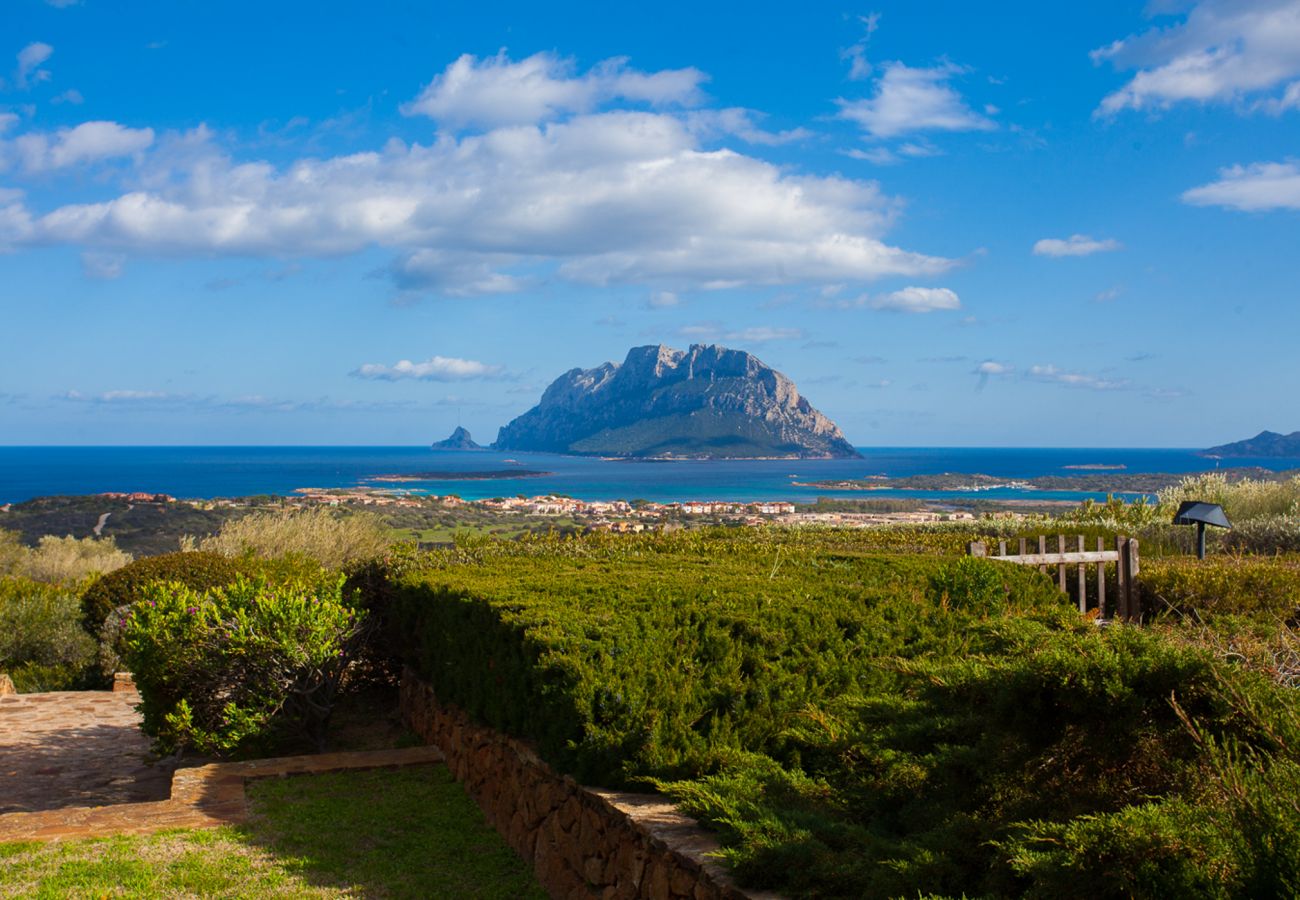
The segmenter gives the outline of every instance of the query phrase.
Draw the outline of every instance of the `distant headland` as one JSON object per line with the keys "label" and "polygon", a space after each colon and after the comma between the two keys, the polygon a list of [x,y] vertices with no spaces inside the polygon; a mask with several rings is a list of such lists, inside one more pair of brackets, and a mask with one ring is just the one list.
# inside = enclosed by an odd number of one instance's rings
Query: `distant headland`
{"label": "distant headland", "polygon": [[1257,458],[1280,457],[1300,457],[1300,430],[1286,435],[1266,430],[1251,438],[1210,448],[1200,451],[1200,455],[1210,457],[1250,457]]}

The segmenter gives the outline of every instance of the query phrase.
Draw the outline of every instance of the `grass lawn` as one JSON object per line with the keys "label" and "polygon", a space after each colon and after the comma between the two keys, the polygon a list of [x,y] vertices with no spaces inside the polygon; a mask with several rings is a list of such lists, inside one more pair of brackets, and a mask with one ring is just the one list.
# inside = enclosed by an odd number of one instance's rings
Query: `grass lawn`
{"label": "grass lawn", "polygon": [[69,897],[412,897],[545,898],[528,868],[484,821],[481,813],[443,766],[422,766],[399,770],[380,770],[262,780],[250,784],[249,793],[256,816],[249,825],[201,831],[174,831],[139,837],[120,837],[52,844],[28,843],[0,844],[0,897],[64,898]]}

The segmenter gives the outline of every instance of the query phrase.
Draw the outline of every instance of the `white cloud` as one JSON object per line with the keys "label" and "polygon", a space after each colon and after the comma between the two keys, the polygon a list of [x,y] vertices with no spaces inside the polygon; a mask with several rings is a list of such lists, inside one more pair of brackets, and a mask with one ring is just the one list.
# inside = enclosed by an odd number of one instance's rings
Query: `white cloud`
{"label": "white cloud", "polygon": [[66,103],[73,105],[80,105],[84,103],[84,97],[77,89],[68,89],[52,99],[51,103],[58,104]]}
{"label": "white cloud", "polygon": [[401,360],[393,366],[370,363],[364,364],[349,374],[355,377],[376,380],[395,381],[408,379],[444,382],[499,378],[505,373],[501,366],[491,365],[472,360],[439,356],[434,356],[423,362]]}
{"label": "white cloud", "polygon": [[661,309],[674,307],[680,305],[681,299],[677,293],[670,291],[659,291],[651,294],[647,301],[647,306],[653,309]]}
{"label": "white cloud", "polygon": [[1036,255],[1054,257],[1088,256],[1100,252],[1114,251],[1121,248],[1121,244],[1113,239],[1095,239],[1088,235],[1075,234],[1066,239],[1041,239],[1034,244],[1032,252]]}
{"label": "white cloud", "polygon": [[389,274],[398,289],[409,291],[432,291],[449,296],[479,296],[517,292],[526,286],[528,279],[493,270],[493,264],[509,264],[511,257],[495,254],[451,253],[436,249],[425,249],[412,252],[397,260],[388,269]]}
{"label": "white cloud", "polygon": [[866,55],[867,47],[871,36],[879,27],[880,13],[871,14],[857,17],[857,21],[862,25],[864,32],[862,38],[857,42],[841,52],[841,58],[850,62],[850,70],[848,76],[850,80],[863,80],[869,76],[873,68]]}
{"label": "white cloud", "polygon": [[147,148],[154,142],[154,131],[150,128],[134,129],[109,121],[92,121],[51,133],[28,132],[0,144],[0,159],[9,156],[16,158],[27,172],[42,172],[105,159],[133,155]]}
{"label": "white cloud", "polygon": [[764,114],[744,108],[726,108],[717,110],[699,110],[690,112],[684,119],[690,128],[702,138],[706,140],[721,136],[735,136],[750,144],[766,146],[776,146],[809,139],[813,133],[802,127],[777,132],[764,130],[759,124]]}
{"label": "white cloud", "polygon": [[1187,203],[1195,205],[1214,205],[1242,211],[1259,211],[1283,209],[1300,211],[1300,163],[1291,159],[1283,163],[1256,163],[1246,166],[1234,166],[1220,170],[1220,180],[1185,191],[1181,197]]}
{"label": "white cloud", "polygon": [[788,340],[799,340],[805,337],[804,329],[787,327],[757,326],[740,329],[726,329],[717,323],[700,323],[681,327],[676,330],[677,336],[694,342],[761,343]]}
{"label": "white cloud", "polygon": [[15,126],[21,120],[17,114],[8,112],[0,112],[0,135],[4,133]]}
{"label": "white cloud", "polygon": [[1034,365],[1028,371],[1027,376],[1032,380],[1100,391],[1121,390],[1130,387],[1128,380],[1115,380],[1087,374],[1062,370],[1053,365]]}
{"label": "white cloud", "polygon": [[82,252],[81,260],[84,277],[97,280],[112,280],[121,276],[125,262],[125,257],[119,254],[96,252]]}
{"label": "white cloud", "polygon": [[[1139,69],[1128,83],[1102,100],[1098,114],[1113,115],[1124,110],[1163,109],[1180,102],[1214,102],[1237,101],[1300,77],[1300,0],[1203,0],[1192,7],[1183,22],[1170,28],[1156,28],[1115,42],[1092,52],[1094,62],[1111,61],[1118,69]],[[1261,108],[1275,113],[1289,107],[1285,99],[1300,100],[1300,88],[1290,83],[1281,100],[1265,101]]]}
{"label": "white cloud", "polygon": [[462,55],[426,86],[417,98],[401,107],[404,114],[429,116],[445,127],[476,126],[493,127],[530,124],[556,120],[566,115],[589,112],[614,99],[658,105],[691,105],[700,101],[699,85],[706,77],[694,68],[645,73],[628,67],[626,58],[607,59],[580,76],[576,74],[573,61],[544,52],[513,62],[502,49],[496,56],[481,59],[469,54]]}
{"label": "white cloud", "polygon": [[[499,127],[480,134],[441,134],[429,145],[389,141],[381,150],[290,162],[286,166],[232,159],[206,127],[155,138],[150,129],[126,129],[113,123],[91,123],[55,135],[23,134],[6,143],[25,147],[27,165],[38,170],[109,153],[140,153],[130,175],[131,190],[109,199],[34,212],[20,202],[0,207],[0,244],[65,244],[132,255],[239,255],[284,258],[340,255],[382,246],[396,252],[388,274],[402,290],[471,295],[516,291],[549,276],[588,284],[669,283],[682,290],[781,284],[857,284],[884,276],[933,277],[950,269],[954,261],[889,246],[883,239],[901,207],[872,181],[804,175],[731,149],[715,149],[703,143],[690,111],[660,112],[614,109],[542,124]],[[102,126],[94,135],[81,131],[91,124]]]}
{"label": "white cloud", "polygon": [[911,313],[929,313],[934,311],[955,310],[962,308],[958,295],[949,288],[907,287],[890,293],[871,298],[868,304],[875,309]]}
{"label": "white cloud", "polygon": [[52,46],[42,42],[34,42],[25,46],[17,55],[17,67],[15,73],[15,85],[22,90],[29,88],[32,84],[47,81],[50,77],[50,73],[46,70],[40,68],[41,64],[48,60],[54,51]]}
{"label": "white cloud", "polygon": [[985,376],[1001,376],[1013,373],[1016,369],[1013,365],[993,360],[986,360],[978,365],[974,371],[974,374]]}
{"label": "white cloud", "polygon": [[184,399],[183,395],[175,395],[160,391],[115,389],[95,394],[85,394],[76,390],[68,390],[57,398],[63,400],[96,404],[149,403]]}
{"label": "white cloud", "polygon": [[838,99],[839,117],[858,123],[870,136],[877,138],[891,138],[919,131],[949,131],[994,130],[997,126],[995,122],[971,109],[948,81],[965,70],[955,65],[946,63],[932,68],[912,68],[900,62],[887,64],[883,75],[876,82],[875,94],[871,98],[855,100]]}

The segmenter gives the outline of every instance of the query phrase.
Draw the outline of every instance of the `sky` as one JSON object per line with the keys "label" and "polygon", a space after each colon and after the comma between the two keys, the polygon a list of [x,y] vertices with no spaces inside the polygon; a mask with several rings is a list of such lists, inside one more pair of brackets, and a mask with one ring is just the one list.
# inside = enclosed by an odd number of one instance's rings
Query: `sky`
{"label": "sky", "polygon": [[621,360],[634,345],[714,343],[746,350],[783,372],[859,446],[1201,447],[1300,425],[1300,0],[1061,4],[913,2],[730,4],[147,2],[4,0],[0,7],[0,444],[427,444],[462,424],[485,444],[565,370]]}

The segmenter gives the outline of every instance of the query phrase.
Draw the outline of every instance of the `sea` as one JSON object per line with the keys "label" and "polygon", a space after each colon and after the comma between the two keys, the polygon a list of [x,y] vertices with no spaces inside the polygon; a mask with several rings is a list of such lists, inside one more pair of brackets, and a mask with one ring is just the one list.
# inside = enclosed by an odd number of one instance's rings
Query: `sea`
{"label": "sea", "polygon": [[[1002,488],[977,492],[878,490],[869,494],[809,488],[807,482],[948,473],[982,474],[1015,479],[1049,475],[1099,474],[1092,467],[1123,467],[1125,473],[1191,473],[1223,466],[1259,466],[1277,471],[1300,468],[1300,458],[1213,460],[1183,449],[861,447],[862,460],[630,461],[519,452],[433,450],[419,447],[313,446],[103,446],[0,446],[0,503],[16,503],[40,496],[145,491],[189,499],[290,494],[301,488],[388,488],[420,494],[455,495],[468,500],[507,496],[558,494],[586,500],[639,499],[658,502],[697,500],[814,502],[817,497],[905,496],[926,499],[967,498],[1057,500],[1104,499],[1104,495],[1080,491],[1045,491]],[[519,476],[484,479],[473,473],[518,471]],[[384,476],[416,476],[436,472],[436,477],[392,482]]]}

